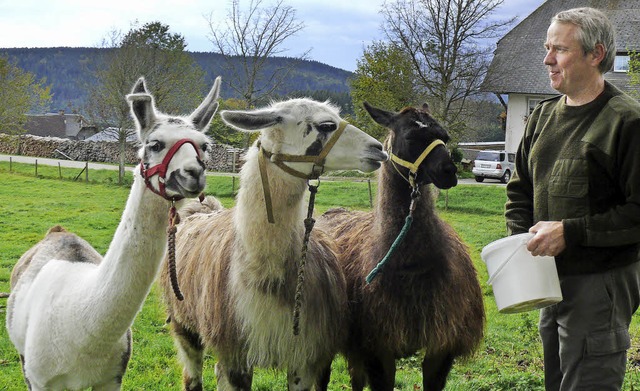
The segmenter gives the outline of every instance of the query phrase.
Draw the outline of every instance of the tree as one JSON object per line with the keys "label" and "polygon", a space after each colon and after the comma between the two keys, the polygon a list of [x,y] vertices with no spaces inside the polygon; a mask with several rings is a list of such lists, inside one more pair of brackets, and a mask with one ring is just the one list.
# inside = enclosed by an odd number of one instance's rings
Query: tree
{"label": "tree", "polygon": [[501,35],[505,28],[514,22],[515,18],[504,21],[496,21],[490,17],[495,10],[505,0],[393,0],[383,5],[382,10],[385,19],[383,29],[388,39],[409,54],[417,77],[416,84],[429,98],[429,103],[435,116],[446,126],[455,138],[464,126],[464,113],[466,100],[477,93],[488,67],[491,49],[486,42]]}
{"label": "tree", "polygon": [[90,87],[91,92],[87,109],[95,123],[111,130],[120,144],[120,183],[124,174],[124,161],[127,139],[133,139],[134,130],[125,96],[139,77],[144,76],[150,89],[153,93],[157,106],[166,112],[188,112],[199,104],[204,94],[204,72],[185,50],[186,46],[185,40],[180,34],[171,34],[168,26],[158,22],[150,22],[138,28],[133,27],[124,37],[120,32],[112,31],[103,46],[109,49],[106,60],[106,66],[96,72],[97,83]]}
{"label": "tree", "polygon": [[406,106],[418,104],[418,95],[415,86],[416,75],[412,66],[412,60],[402,48],[392,43],[374,42],[365,49],[362,59],[358,60],[355,75],[350,81],[352,100],[358,124],[367,129],[368,133],[381,140],[387,134],[387,130],[373,121],[361,104],[365,101],[375,106],[397,111]]}
{"label": "tree", "polygon": [[[228,145],[233,147],[242,148],[245,143],[245,133],[239,132],[228,126],[223,122],[220,116],[214,116],[210,128],[210,135],[219,143]],[[230,98],[228,99],[221,99],[218,111],[227,110],[242,110],[246,109],[246,101],[234,98]]]}
{"label": "tree", "polygon": [[24,125],[26,122],[28,112],[43,112],[47,110],[51,101],[50,86],[45,86],[45,80],[36,81],[35,77],[32,73],[26,72],[9,62],[7,58],[0,56],[0,132],[10,134],[19,134],[25,132]]}
{"label": "tree", "polygon": [[640,86],[640,53],[634,50],[629,52],[629,67],[628,71],[629,79],[629,84],[636,87],[635,89],[631,89],[630,93],[636,100],[640,100],[640,92],[637,87],[638,87]]}
{"label": "tree", "polygon": [[[248,9],[244,13],[241,8],[239,0],[232,0],[229,13],[223,24],[215,23],[210,15],[209,22],[212,42],[216,51],[224,56],[227,73],[233,77],[225,82],[245,100],[247,108],[254,107],[257,101],[267,97],[281,85],[291,71],[295,61],[289,61],[287,66],[277,68],[271,73],[265,72],[268,59],[287,51],[282,46],[287,39],[295,35],[304,28],[304,24],[296,21],[296,12],[294,8],[283,4],[283,0],[279,0],[272,6],[262,7],[263,0],[250,0]],[[293,59],[304,59],[307,53],[304,54]]]}

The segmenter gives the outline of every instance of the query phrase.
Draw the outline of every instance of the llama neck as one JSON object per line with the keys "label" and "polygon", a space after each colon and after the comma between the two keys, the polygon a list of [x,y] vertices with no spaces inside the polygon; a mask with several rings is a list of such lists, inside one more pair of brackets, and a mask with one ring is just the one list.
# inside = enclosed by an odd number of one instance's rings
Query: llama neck
{"label": "llama neck", "polygon": [[[377,234],[380,239],[379,243],[385,252],[394,241],[404,225],[410,209],[412,189],[408,182],[397,173],[390,162],[386,162],[379,171],[377,201],[375,208],[375,221]],[[426,235],[437,222],[435,207],[430,185],[424,185],[419,188],[421,194],[416,200],[411,229],[403,242],[403,246],[413,246],[412,241],[424,242],[431,240],[431,235]],[[425,232],[425,235],[411,235],[410,232]]]}
{"label": "llama neck", "polygon": [[94,301],[95,322],[99,328],[100,322],[104,326],[101,338],[106,340],[105,334],[111,334],[116,337],[123,335],[133,322],[135,316],[141,308],[155,278],[166,249],[166,229],[168,225],[168,216],[169,202],[147,189],[143,180],[136,168],[133,185],[119,224],[105,256],[97,269],[96,278],[89,297]]}
{"label": "llama neck", "polygon": [[286,173],[272,163],[266,163],[267,174],[272,203],[272,209],[275,222],[273,224],[268,222],[262,182],[256,151],[251,150],[241,172],[240,187],[238,194],[234,224],[236,231],[244,249],[248,254],[243,265],[246,270],[254,270],[257,275],[261,275],[265,278],[284,278],[285,267],[286,261],[297,255],[301,250],[304,228],[303,221],[306,216],[306,206],[304,200],[306,181]]}

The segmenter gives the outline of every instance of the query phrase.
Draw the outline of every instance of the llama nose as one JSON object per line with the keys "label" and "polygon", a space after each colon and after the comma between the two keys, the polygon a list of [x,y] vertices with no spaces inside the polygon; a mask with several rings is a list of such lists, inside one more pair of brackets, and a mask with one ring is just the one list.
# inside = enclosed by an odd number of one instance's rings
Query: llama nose
{"label": "llama nose", "polygon": [[185,168],[184,171],[189,175],[195,178],[201,176],[205,168],[199,167],[196,168]]}
{"label": "llama nose", "polygon": [[184,168],[184,172],[189,175],[193,177],[198,177],[202,175],[206,168],[204,163],[201,159],[197,159],[197,166],[193,165],[194,166]]}
{"label": "llama nose", "polygon": [[443,170],[444,173],[449,175],[453,175],[457,173],[457,167],[455,164],[451,163],[448,163],[444,165]]}

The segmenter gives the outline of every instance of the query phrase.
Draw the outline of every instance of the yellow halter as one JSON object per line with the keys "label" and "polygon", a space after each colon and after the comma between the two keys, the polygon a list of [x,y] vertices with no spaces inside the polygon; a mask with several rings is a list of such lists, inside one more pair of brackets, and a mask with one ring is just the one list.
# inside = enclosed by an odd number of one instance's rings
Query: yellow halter
{"label": "yellow halter", "polygon": [[394,168],[399,172],[396,164],[404,167],[409,169],[409,178],[407,179],[412,188],[416,188],[415,182],[415,178],[420,165],[433,149],[439,145],[446,145],[443,141],[439,139],[434,140],[433,142],[429,144],[417,159],[412,163],[407,161],[400,158],[392,152],[389,138],[389,145],[388,149],[392,163],[394,163]]}
{"label": "yellow halter", "polygon": [[[349,123],[345,121],[341,121],[337,129],[331,136],[321,151],[318,155],[294,155],[278,153],[273,153],[265,150],[259,141],[257,147],[259,148],[258,159],[267,213],[268,222],[273,224],[275,222],[272,209],[272,205],[271,194],[268,182],[268,177],[266,167],[266,162],[269,161],[273,163],[278,167],[289,174],[296,177],[308,180],[318,179],[324,170],[325,159],[344,131]],[[300,162],[313,163],[312,171],[308,174],[298,171],[285,164],[285,162]]]}

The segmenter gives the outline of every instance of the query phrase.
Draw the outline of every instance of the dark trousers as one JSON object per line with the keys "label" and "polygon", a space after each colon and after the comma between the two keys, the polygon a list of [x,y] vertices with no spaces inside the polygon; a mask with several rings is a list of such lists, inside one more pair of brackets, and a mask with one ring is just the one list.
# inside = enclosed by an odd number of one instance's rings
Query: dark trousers
{"label": "dark trousers", "polygon": [[624,379],[628,350],[630,346],[629,326],[633,315],[640,302],[640,261],[630,265],[600,273],[560,277],[563,300],[559,303],[541,310],[539,329],[543,345],[544,359],[545,386],[547,391],[563,391],[592,390],[596,391],[620,390]]}

